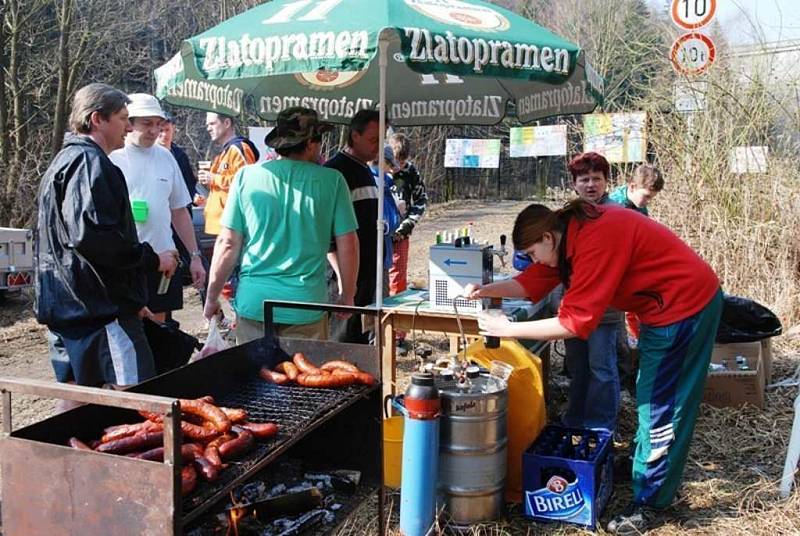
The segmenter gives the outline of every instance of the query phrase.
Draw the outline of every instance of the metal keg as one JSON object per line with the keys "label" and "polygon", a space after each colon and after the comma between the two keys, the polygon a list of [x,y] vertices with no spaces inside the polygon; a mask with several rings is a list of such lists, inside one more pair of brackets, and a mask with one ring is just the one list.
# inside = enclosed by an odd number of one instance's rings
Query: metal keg
{"label": "metal keg", "polygon": [[439,455],[439,493],[441,501],[456,525],[466,525],[497,519],[503,510],[505,482],[507,465],[507,384],[502,379],[486,374],[471,373],[467,381],[461,384],[451,381],[438,381],[441,400]]}

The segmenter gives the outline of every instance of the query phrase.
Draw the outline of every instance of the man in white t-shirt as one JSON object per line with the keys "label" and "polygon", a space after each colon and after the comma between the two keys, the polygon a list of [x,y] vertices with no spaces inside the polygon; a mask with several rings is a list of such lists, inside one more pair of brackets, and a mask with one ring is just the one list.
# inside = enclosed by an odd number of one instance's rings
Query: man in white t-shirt
{"label": "man in white t-shirt", "polygon": [[[194,286],[200,288],[204,285],[206,273],[202,265],[191,220],[186,209],[192,201],[178,165],[170,151],[155,143],[166,115],[155,96],[140,93],[128,95],[131,101],[128,108],[132,131],[126,136],[124,148],[112,152],[109,157],[122,171],[126,180],[133,215],[140,241],[147,242],[158,252],[176,249],[172,233],[172,227],[191,255],[190,270]],[[163,280],[160,272],[148,273],[149,308],[156,320],[164,321],[168,312],[183,308],[181,276],[177,275],[168,281]]]}

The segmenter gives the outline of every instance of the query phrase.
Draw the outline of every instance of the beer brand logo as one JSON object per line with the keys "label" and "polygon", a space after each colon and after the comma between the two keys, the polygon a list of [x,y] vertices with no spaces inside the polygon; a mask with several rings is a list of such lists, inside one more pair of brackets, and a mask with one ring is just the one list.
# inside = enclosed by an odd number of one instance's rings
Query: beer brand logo
{"label": "beer brand logo", "polygon": [[547,489],[555,493],[562,493],[567,489],[568,483],[566,479],[560,476],[556,475],[551,477],[547,483],[546,486]]}
{"label": "beer brand logo", "polygon": [[337,89],[345,88],[355,83],[363,77],[367,70],[360,71],[344,72],[321,70],[310,72],[294,74],[296,80],[301,84],[312,89],[327,91]]}
{"label": "beer brand logo", "polygon": [[443,23],[457,25],[467,29],[490,31],[504,31],[510,28],[510,22],[506,17],[497,11],[487,6],[470,4],[459,0],[405,0],[406,5],[426,16]]}
{"label": "beer brand logo", "polygon": [[551,519],[563,520],[567,519],[578,522],[576,519],[588,505],[579,487],[579,478],[570,484],[564,477],[556,475],[550,478],[545,487],[534,491],[526,491],[526,514]]}

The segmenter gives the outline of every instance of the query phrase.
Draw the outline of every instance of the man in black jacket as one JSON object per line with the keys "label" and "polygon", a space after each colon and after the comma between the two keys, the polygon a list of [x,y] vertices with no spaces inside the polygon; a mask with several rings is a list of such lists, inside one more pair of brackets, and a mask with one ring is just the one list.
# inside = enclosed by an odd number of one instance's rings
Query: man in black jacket
{"label": "man in black jacket", "polygon": [[159,270],[171,275],[177,265],[177,251],[167,251],[157,255],[149,245],[138,241],[124,176],[108,158],[110,152],[123,146],[126,133],[131,130],[126,106],[129,101],[125,94],[105,84],[89,84],[75,94],[69,121],[72,133],[67,135],[62,149],[53,160],[41,181],[39,199],[35,310],[38,321],[48,327],[52,361],[57,381],[97,386],[136,384],[154,375],[153,357],[144,335],[141,318],[152,315],[145,306],[148,297],[145,282],[145,270]]}

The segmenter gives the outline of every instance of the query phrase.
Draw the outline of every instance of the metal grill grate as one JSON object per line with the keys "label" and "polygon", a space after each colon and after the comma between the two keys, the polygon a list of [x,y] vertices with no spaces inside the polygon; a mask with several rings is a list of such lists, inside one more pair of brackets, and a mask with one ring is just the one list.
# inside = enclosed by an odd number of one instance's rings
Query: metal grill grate
{"label": "metal grill grate", "polygon": [[362,386],[353,386],[342,389],[320,389],[304,387],[280,386],[270,384],[256,377],[235,390],[215,397],[218,406],[241,408],[247,411],[249,420],[253,422],[272,422],[280,425],[277,436],[267,441],[259,441],[254,449],[241,458],[229,464],[225,470],[221,471],[219,480],[212,483],[200,481],[194,492],[183,501],[184,516],[190,513],[224,488],[228,486],[236,479],[249,472],[262,460],[277,448],[306,430],[309,426],[351,402],[369,388]]}

